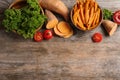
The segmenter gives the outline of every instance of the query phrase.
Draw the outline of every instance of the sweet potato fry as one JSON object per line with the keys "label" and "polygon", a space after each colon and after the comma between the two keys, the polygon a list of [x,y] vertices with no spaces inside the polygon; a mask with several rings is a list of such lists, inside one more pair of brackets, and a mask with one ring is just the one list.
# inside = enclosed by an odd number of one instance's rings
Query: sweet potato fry
{"label": "sweet potato fry", "polygon": [[87,23],[89,18],[89,7],[88,9],[89,5],[89,1],[86,0],[85,7],[85,23]]}
{"label": "sweet potato fry", "polygon": [[89,28],[92,29],[94,28],[97,27],[98,24],[94,24],[96,25],[93,25]]}
{"label": "sweet potato fry", "polygon": [[84,13],[84,9],[81,3],[80,8],[80,14],[83,24],[85,24],[85,20]]}
{"label": "sweet potato fry", "polygon": [[79,28],[83,30],[86,30],[86,27],[82,27],[80,23],[78,21],[77,27],[78,25],[78,29]]}
{"label": "sweet potato fry", "polygon": [[97,11],[98,6],[97,2],[94,2],[95,12]]}
{"label": "sweet potato fry", "polygon": [[89,19],[89,11],[91,10],[88,9],[85,14],[85,18],[86,24],[88,23]]}
{"label": "sweet potato fry", "polygon": [[89,21],[92,16],[93,16],[94,12],[94,8],[93,6],[90,10],[90,13],[89,16],[90,14]]}
{"label": "sweet potato fry", "polygon": [[93,25],[98,24],[100,17],[100,10],[99,7],[95,14],[96,15],[92,24]]}
{"label": "sweet potato fry", "polygon": [[78,8],[77,9],[77,5],[75,5],[73,9],[74,12],[76,12]]}
{"label": "sweet potato fry", "polygon": [[73,21],[76,26],[77,24],[77,11],[76,11],[73,16]]}
{"label": "sweet potato fry", "polygon": [[78,20],[77,24],[82,28],[85,29],[84,24],[82,22],[81,18],[79,14],[79,11],[78,13]]}
{"label": "sweet potato fry", "polygon": [[98,15],[96,11],[94,19],[92,23],[92,26],[95,25],[95,24],[97,20]]}
{"label": "sweet potato fry", "polygon": [[90,0],[90,7],[89,5],[90,8],[94,7],[94,1],[92,0]]}
{"label": "sweet potato fry", "polygon": [[89,19],[87,23],[87,28],[89,28],[91,26],[90,21],[91,21],[94,14],[94,7],[91,8],[89,14],[90,12],[89,17]]}
{"label": "sweet potato fry", "polygon": [[88,29],[87,27],[88,31],[91,26],[93,21],[94,21],[95,15],[96,14],[93,14],[93,15],[90,19],[88,23]]}
{"label": "sweet potato fry", "polygon": [[96,23],[96,24],[99,23],[100,17],[100,9],[99,7],[97,13],[98,17]]}

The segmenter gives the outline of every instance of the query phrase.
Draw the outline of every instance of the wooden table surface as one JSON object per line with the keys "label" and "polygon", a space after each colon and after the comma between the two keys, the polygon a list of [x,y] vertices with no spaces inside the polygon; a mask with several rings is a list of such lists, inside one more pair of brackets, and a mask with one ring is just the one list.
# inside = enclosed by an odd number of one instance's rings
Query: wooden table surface
{"label": "wooden table surface", "polygon": [[[97,28],[91,31],[85,32],[80,31],[75,28],[74,29],[74,34],[71,38],[67,39],[64,39],[56,36],[52,39],[48,41],[43,41],[39,43],[32,41],[34,40],[28,39],[26,40],[19,36],[13,33],[6,33],[4,28],[1,25],[0,30],[0,80],[120,80],[120,30],[119,26],[118,28],[114,35],[110,37],[108,35],[102,26],[100,26]],[[97,1],[102,8],[106,8],[112,10],[112,11],[119,10],[120,8],[120,0],[97,0]],[[94,43],[92,42],[91,37],[95,32],[101,32],[103,35],[103,41],[100,43]],[[5,10],[9,5],[12,1],[13,0],[8,0],[9,1],[5,2],[6,0],[0,0],[0,12],[2,15],[2,10]],[[75,2],[75,0],[62,0],[68,7],[70,10],[72,7]]]}

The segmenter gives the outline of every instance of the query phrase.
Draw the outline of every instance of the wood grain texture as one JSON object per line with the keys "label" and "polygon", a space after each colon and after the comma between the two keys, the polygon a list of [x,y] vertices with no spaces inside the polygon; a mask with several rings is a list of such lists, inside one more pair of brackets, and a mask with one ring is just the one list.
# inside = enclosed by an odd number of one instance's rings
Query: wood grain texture
{"label": "wood grain texture", "polygon": [[[11,32],[10,33],[6,33],[4,28],[1,25],[0,30],[0,80],[120,80],[120,29],[119,27],[113,36],[109,37],[102,26],[100,26],[97,28],[91,31],[85,32],[80,31],[72,26],[74,30],[74,34],[71,38],[67,39],[60,38],[56,36],[52,39],[48,41],[43,40],[45,41],[38,43],[37,43],[30,39],[25,40],[20,36]],[[99,4],[102,8],[108,8],[112,10],[113,11],[120,9],[120,1],[118,0],[97,0]],[[91,39],[91,36],[96,32],[101,32],[103,35],[103,41],[100,43],[93,43]],[[68,7],[70,10],[72,7],[75,2],[75,0],[62,0]],[[6,9],[9,5],[3,6],[1,4],[0,10],[2,10]],[[0,4],[5,3],[3,4],[7,4],[4,1],[0,1]],[[8,0],[9,3],[13,2],[11,1],[13,0]],[[2,11],[1,14],[2,16]]]}

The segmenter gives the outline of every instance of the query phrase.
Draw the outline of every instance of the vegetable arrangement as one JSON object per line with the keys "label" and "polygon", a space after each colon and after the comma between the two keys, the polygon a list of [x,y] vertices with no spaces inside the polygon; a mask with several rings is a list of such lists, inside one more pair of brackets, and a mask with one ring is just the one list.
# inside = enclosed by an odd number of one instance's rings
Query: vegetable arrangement
{"label": "vegetable arrangement", "polygon": [[38,0],[27,0],[27,5],[19,9],[13,9],[15,8],[9,9],[7,9],[4,14],[5,14],[5,19],[4,17],[3,23],[4,27],[8,30],[6,31],[14,31],[18,33],[18,34],[23,36],[25,38],[33,38],[34,35],[37,29],[43,25],[46,19],[46,16],[39,12],[41,12],[41,9],[37,1]]}
{"label": "vegetable arrangement", "polygon": [[[7,31],[12,31],[18,33],[18,34],[23,36],[25,39],[28,38],[32,38],[37,42],[41,42],[43,39],[48,40],[52,39],[54,35],[53,36],[53,32],[60,37],[64,38],[68,38],[72,36],[74,32],[73,31],[72,27],[70,25],[67,21],[69,20],[69,11],[67,6],[60,0],[39,0],[39,2],[36,0],[25,0],[27,1],[25,7],[17,6],[10,9],[5,10],[4,14],[5,16],[4,20],[2,22]],[[103,22],[102,19],[102,12],[99,6],[96,1],[92,0],[76,0],[77,2],[73,7],[72,11],[71,12],[71,16],[72,22],[76,25],[74,26],[78,26],[79,29],[84,31],[87,30],[91,30],[97,27],[101,21],[102,21],[102,23],[102,24],[110,36],[116,31],[117,27],[120,23],[120,11],[116,11],[113,15],[112,11],[111,11],[107,9],[103,9]],[[93,42],[101,42],[103,38],[101,33],[97,32],[98,33],[93,34],[92,38]],[[65,20],[61,21],[55,16],[53,12],[55,12],[61,15]],[[45,26],[46,29],[42,32],[37,30],[42,27],[44,23],[46,23]],[[45,15],[42,14],[41,11],[42,13],[41,7],[44,8]]]}

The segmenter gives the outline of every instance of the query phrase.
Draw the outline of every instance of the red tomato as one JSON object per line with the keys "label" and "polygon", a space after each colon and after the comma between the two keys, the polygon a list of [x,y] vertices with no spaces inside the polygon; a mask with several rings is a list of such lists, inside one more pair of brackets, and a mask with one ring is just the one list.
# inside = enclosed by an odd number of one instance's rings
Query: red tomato
{"label": "red tomato", "polygon": [[98,33],[96,33],[92,36],[92,40],[95,42],[101,42],[102,40],[102,34]]}
{"label": "red tomato", "polygon": [[47,30],[44,31],[43,34],[44,39],[48,40],[52,38],[53,36],[53,35],[52,31],[47,29]]}
{"label": "red tomato", "polygon": [[113,20],[115,23],[120,24],[120,10],[116,11],[113,15]]}
{"label": "red tomato", "polygon": [[41,32],[36,32],[34,35],[34,40],[37,42],[39,42],[43,40],[43,37]]}

